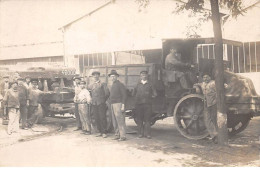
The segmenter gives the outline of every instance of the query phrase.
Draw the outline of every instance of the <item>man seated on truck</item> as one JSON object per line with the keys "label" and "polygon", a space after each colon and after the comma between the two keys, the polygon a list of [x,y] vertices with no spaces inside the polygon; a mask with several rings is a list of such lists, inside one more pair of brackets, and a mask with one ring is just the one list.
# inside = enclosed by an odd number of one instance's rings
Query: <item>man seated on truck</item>
{"label": "man seated on truck", "polygon": [[[177,52],[177,50],[171,47],[170,52],[166,57],[165,62],[165,69],[167,70],[174,71],[174,73],[171,73],[172,81],[173,82],[177,82],[179,81],[183,89],[184,88],[188,88],[188,84],[184,73],[184,70],[195,66],[188,63],[185,63],[181,61],[181,53]],[[167,76],[168,78],[168,75]]]}

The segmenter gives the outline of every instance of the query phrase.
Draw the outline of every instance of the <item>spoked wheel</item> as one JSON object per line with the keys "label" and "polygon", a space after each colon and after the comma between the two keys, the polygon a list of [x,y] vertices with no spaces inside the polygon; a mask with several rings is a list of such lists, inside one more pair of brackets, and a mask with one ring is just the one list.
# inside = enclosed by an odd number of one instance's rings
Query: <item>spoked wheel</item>
{"label": "spoked wheel", "polygon": [[249,123],[251,119],[251,116],[247,114],[243,115],[241,114],[237,114],[229,113],[227,116],[227,123],[229,136],[233,136],[243,131],[244,130],[245,130]]}
{"label": "spoked wheel", "polygon": [[209,134],[206,128],[204,121],[204,113],[203,115],[204,107],[203,96],[198,94],[191,94],[186,96],[185,96],[179,100],[179,101],[176,105],[174,111],[174,121],[177,128],[180,133],[185,137],[189,139],[196,139],[194,140],[202,139],[208,136]]}

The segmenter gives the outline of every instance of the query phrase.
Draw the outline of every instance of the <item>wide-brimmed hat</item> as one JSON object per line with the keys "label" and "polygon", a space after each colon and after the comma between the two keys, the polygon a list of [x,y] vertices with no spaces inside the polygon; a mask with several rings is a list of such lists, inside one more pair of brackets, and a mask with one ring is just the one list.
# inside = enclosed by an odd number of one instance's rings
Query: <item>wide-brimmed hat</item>
{"label": "wide-brimmed hat", "polygon": [[100,75],[100,71],[96,69],[94,70],[93,70],[91,74],[93,75],[96,74]]}
{"label": "wide-brimmed hat", "polygon": [[141,74],[143,73],[148,74],[148,71],[144,70],[139,73]]}
{"label": "wide-brimmed hat", "polygon": [[119,76],[119,75],[116,70],[111,70],[110,74],[108,74],[109,78],[111,75],[115,75]]}

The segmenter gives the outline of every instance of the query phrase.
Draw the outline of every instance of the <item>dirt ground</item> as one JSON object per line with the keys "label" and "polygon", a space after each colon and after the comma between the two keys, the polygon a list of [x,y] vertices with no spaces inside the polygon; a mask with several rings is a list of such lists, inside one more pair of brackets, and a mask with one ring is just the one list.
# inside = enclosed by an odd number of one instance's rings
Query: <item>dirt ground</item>
{"label": "dirt ground", "polygon": [[[253,118],[246,130],[230,139],[228,147],[221,147],[213,143],[208,139],[199,140],[197,141],[184,138],[177,130],[174,125],[172,117],[156,122],[152,129],[152,139],[138,138],[136,133],[127,134],[128,141],[120,142],[112,140],[114,134],[109,134],[108,138],[96,137],[94,135],[88,136],[72,130],[75,128],[75,119],[71,118],[64,119],[52,118],[45,118],[41,125],[38,125],[34,130],[22,131],[18,134],[8,136],[5,130],[6,126],[0,125],[0,166],[153,166],[176,166],[187,167],[232,166],[260,166],[260,147],[256,142],[260,140],[260,117]],[[133,120],[126,118],[128,132],[135,132],[137,128]]]}

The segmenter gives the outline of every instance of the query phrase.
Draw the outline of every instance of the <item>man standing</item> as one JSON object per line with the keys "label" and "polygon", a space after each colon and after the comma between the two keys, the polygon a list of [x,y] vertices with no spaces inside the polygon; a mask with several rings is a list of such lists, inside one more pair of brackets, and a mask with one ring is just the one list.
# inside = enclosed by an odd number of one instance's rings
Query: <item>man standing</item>
{"label": "man standing", "polygon": [[126,130],[125,117],[125,113],[123,112],[125,108],[126,97],[127,97],[126,93],[126,89],[124,85],[118,80],[119,74],[115,71],[117,70],[111,70],[111,73],[108,75],[111,79],[113,83],[110,92],[110,96],[109,98],[111,106],[112,116],[113,124],[115,131],[115,140],[118,139],[118,141],[125,141],[126,139]]}
{"label": "man standing", "polygon": [[[211,78],[208,74],[204,74],[203,77],[203,83],[198,84],[194,85],[195,87],[199,85],[201,87],[203,95],[204,95],[204,118],[206,127],[214,143],[217,143],[217,127],[218,129],[217,122],[217,113],[216,94],[216,90],[215,81],[213,80],[211,80]],[[195,90],[198,91],[200,90]]]}
{"label": "man standing", "polygon": [[25,83],[24,84],[27,89],[29,89],[30,86],[31,88],[31,80],[30,76],[26,76],[25,79]]}
{"label": "man standing", "polygon": [[146,137],[149,139],[151,138],[151,122],[152,102],[152,98],[157,96],[156,90],[154,89],[152,85],[148,80],[148,72],[146,71],[141,71],[140,74],[141,81],[138,83],[134,90],[134,95],[136,98],[136,107],[138,130],[138,137],[141,138],[145,136]]}
{"label": "man standing", "polygon": [[86,88],[86,83],[85,81],[81,81],[79,86],[81,90],[78,95],[77,99],[79,114],[82,127],[83,133],[87,135],[90,135],[91,133],[91,119],[89,111],[91,109],[87,108],[90,106],[91,102],[91,97],[89,92]]}
{"label": "man standing", "polygon": [[32,86],[33,87],[29,88],[29,93],[28,97],[29,99],[28,116],[28,126],[31,127],[36,123],[37,123],[40,116],[39,112],[38,111],[40,99],[40,96],[42,93],[43,92],[38,89],[38,82],[35,80],[32,81]]}
{"label": "man standing", "polygon": [[3,100],[5,105],[8,109],[9,122],[8,123],[7,133],[10,135],[14,132],[18,132],[19,130],[19,118],[20,114],[19,109],[20,105],[19,100],[17,86],[17,82],[12,82],[11,85],[11,87],[6,93]]}
{"label": "man standing", "polygon": [[24,79],[20,77],[18,79],[17,77],[18,84],[18,88],[17,86],[19,99],[20,105],[20,115],[22,123],[22,127],[20,128],[27,130],[26,124],[27,122],[27,107],[29,103],[28,93],[28,89],[24,86]]}
{"label": "man standing", "polygon": [[74,100],[75,110],[76,124],[77,128],[73,131],[77,131],[82,129],[82,127],[79,114],[78,105],[78,95],[81,90],[79,85],[80,85],[81,78],[80,77],[76,77],[74,78],[75,86],[75,93]]}
{"label": "man standing", "polygon": [[103,136],[103,138],[106,138],[107,136],[107,130],[106,109],[107,111],[106,100],[108,99],[109,95],[109,91],[106,84],[101,82],[99,78],[100,77],[100,73],[98,70],[94,70],[92,73],[92,75],[94,79],[94,83],[90,85],[89,86],[89,90],[91,91],[92,99],[92,114],[94,117],[99,133],[97,136]]}
{"label": "man standing", "polygon": [[[5,94],[8,90],[10,88],[9,77],[10,76],[7,75],[3,76],[4,81],[0,84],[0,94],[3,98],[5,95]],[[1,103],[1,118],[2,116],[3,120],[7,120],[8,118],[7,111],[8,113],[7,108],[5,108],[3,103]]]}

